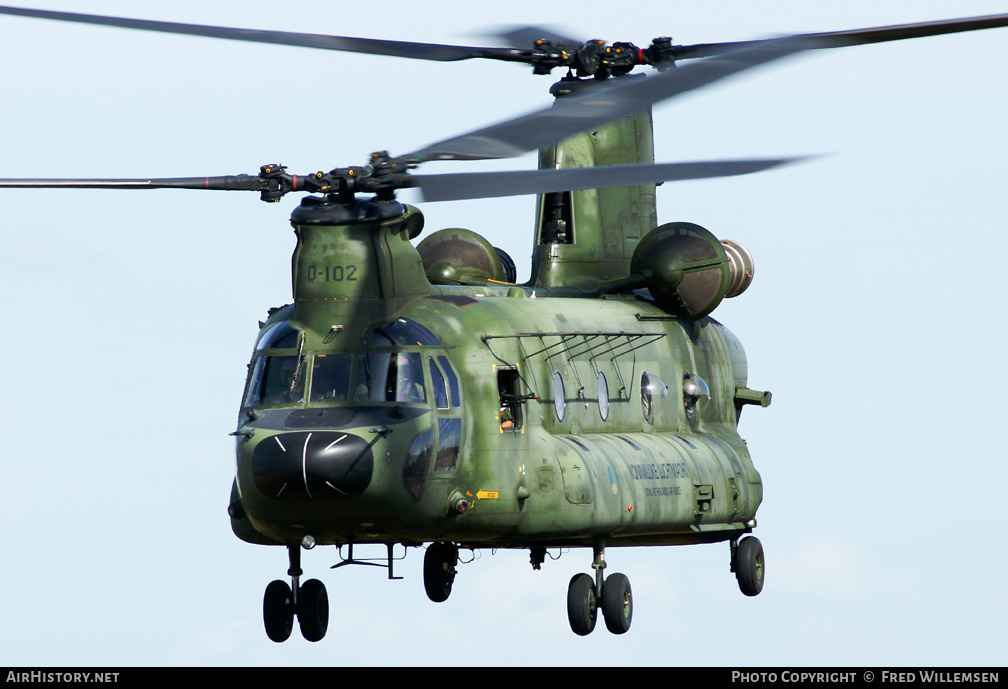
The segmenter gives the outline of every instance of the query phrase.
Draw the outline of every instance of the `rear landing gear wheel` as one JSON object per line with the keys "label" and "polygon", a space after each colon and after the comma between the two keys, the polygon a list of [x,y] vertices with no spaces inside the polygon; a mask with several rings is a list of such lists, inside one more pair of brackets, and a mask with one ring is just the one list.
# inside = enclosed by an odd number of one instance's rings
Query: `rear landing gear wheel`
{"label": "rear landing gear wheel", "polygon": [[567,599],[567,607],[570,626],[573,632],[581,636],[585,636],[592,632],[595,626],[597,615],[597,597],[592,577],[584,573],[573,576],[569,583]]}
{"label": "rear landing gear wheel", "polygon": [[760,541],[754,537],[746,537],[739,543],[735,553],[733,567],[741,592],[747,596],[756,596],[762,591],[765,573],[764,553]]}
{"label": "rear landing gear wheel", "polygon": [[297,616],[302,635],[307,641],[316,642],[323,638],[327,630],[329,615],[329,607],[326,589],[322,581],[312,579],[299,586],[297,606]]}
{"label": "rear landing gear wheel", "polygon": [[633,609],[632,591],[628,578],[622,573],[614,573],[607,577],[604,583],[602,595],[602,609],[607,629],[614,634],[622,634],[628,631],[631,624]]}
{"label": "rear landing gear wheel", "polygon": [[275,580],[268,585],[265,591],[263,603],[263,614],[265,630],[271,640],[278,643],[285,641],[290,637],[293,628],[294,606],[292,590],[286,582],[279,580]]}
{"label": "rear landing gear wheel", "polygon": [[432,543],[426,550],[423,567],[424,585],[428,598],[432,601],[437,603],[444,602],[449,597],[456,574],[456,566],[458,559],[458,549],[453,543]]}

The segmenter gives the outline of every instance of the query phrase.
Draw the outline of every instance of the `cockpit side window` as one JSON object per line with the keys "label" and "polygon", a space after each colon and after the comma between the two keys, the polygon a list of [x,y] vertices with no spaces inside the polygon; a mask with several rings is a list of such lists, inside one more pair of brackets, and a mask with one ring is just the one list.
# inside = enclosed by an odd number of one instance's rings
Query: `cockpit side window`
{"label": "cockpit side window", "polygon": [[439,409],[445,409],[449,408],[449,404],[447,390],[444,377],[440,371],[432,358],[428,358],[429,372],[430,370],[432,388],[436,407]]}
{"label": "cockpit side window", "polygon": [[441,354],[438,358],[438,360],[447,378],[449,387],[451,404],[452,407],[460,407],[459,381],[447,358]]}

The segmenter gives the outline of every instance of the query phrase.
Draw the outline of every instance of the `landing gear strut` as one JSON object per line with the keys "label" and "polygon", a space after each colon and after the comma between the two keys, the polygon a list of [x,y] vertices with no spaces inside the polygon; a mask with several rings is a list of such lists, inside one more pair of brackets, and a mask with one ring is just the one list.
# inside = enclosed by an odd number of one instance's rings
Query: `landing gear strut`
{"label": "landing gear strut", "polygon": [[594,629],[599,609],[601,610],[607,629],[614,634],[622,634],[629,630],[632,618],[633,606],[632,592],[628,577],[621,573],[615,573],[603,579],[603,572],[606,566],[604,558],[604,539],[598,538],[593,544],[595,578],[583,573],[574,576],[569,583],[567,601],[569,623],[573,632],[582,636],[589,634]]}
{"label": "landing gear strut", "polygon": [[288,573],[291,577],[291,586],[281,580],[275,580],[268,585],[265,591],[263,603],[263,612],[264,624],[267,635],[272,641],[279,643],[289,639],[293,628],[293,620],[296,615],[303,636],[307,641],[316,642],[323,638],[327,630],[329,615],[328,596],[324,585],[320,580],[312,579],[299,585],[299,579],[303,572],[300,567],[300,551],[298,545],[289,545],[288,549],[290,564]]}

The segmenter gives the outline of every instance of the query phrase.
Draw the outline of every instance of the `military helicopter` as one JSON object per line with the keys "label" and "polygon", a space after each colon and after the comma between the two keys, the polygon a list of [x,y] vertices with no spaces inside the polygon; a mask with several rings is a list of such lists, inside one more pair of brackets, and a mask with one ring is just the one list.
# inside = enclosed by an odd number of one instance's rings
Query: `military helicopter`
{"label": "military helicopter", "polygon": [[[718,77],[795,51],[982,27],[966,20],[945,25],[809,36],[776,42],[712,47],[704,61],[610,88],[606,79],[560,81],[558,105],[539,119],[508,123],[398,157],[379,153],[367,165],[297,176],[269,164],[257,175],[176,180],[13,180],[3,186],[174,187],[257,190],[267,200],[304,188],[324,196],[308,197],[291,217],[299,239],[293,261],[294,303],[272,312],[259,330],[236,435],[239,470],[229,509],[235,534],[248,542],[288,546],[291,582],[270,583],[263,604],[267,634],[277,642],[290,635],[295,616],[309,641],[323,638],[328,612],[326,590],[316,579],[301,583],[300,548],[323,544],[347,546],[353,564],[352,544],[379,543],[389,547],[387,566],[392,576],[392,546],[429,544],[424,564],[424,585],[432,601],[449,597],[460,547],[528,548],[537,567],[550,547],[592,547],[595,576],[575,575],[568,590],[568,619],[576,634],[590,633],[599,608],[611,632],[629,629],[634,601],[625,575],[605,575],[605,546],[728,542],[731,565],[745,594],[758,595],[763,583],[763,549],[752,533],[762,483],[735,428],[743,405],[769,405],[769,393],[747,388],[744,353],[735,338],[708,316],[722,298],[742,293],[752,276],[752,261],[739,245],[721,243],[700,226],[678,223],[654,228],[653,182],[685,176],[746,172],[786,162],[770,160],[678,167],[651,166],[649,104],[659,98],[651,89]],[[510,259],[468,230],[440,231],[413,245],[423,227],[420,212],[394,201],[395,190],[418,185],[431,199],[443,194],[541,193],[530,283],[515,285]],[[486,178],[414,175],[403,171],[426,161],[507,155],[512,147],[543,148],[540,168],[565,170],[557,182],[544,182],[529,173]],[[527,52],[575,72],[587,71],[591,54],[631,50],[597,43],[573,44],[554,35]],[[548,125],[602,99],[626,107],[611,124],[612,112],[595,113],[569,127]],[[618,192],[599,192],[608,181],[638,184]],[[547,130],[540,139],[524,140],[530,128]],[[1003,26],[1004,16],[983,21],[983,26]],[[626,166],[606,173],[599,162]],[[597,62],[614,73],[616,60]]]}

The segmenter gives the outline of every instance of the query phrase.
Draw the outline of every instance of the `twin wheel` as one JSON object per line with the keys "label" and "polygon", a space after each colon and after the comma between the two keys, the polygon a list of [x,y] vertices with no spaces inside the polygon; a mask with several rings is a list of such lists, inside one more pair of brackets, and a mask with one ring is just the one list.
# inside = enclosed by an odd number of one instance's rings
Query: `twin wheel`
{"label": "twin wheel", "polygon": [[302,635],[307,641],[316,642],[323,638],[327,629],[329,617],[329,607],[326,589],[322,581],[311,579],[298,586],[296,594],[285,581],[275,580],[268,585],[264,594],[263,607],[264,624],[267,635],[274,642],[282,642],[288,639],[292,633],[294,617],[297,617]]}
{"label": "twin wheel", "polygon": [[567,603],[568,617],[572,631],[581,636],[587,635],[594,629],[600,608],[608,630],[615,634],[622,634],[629,630],[632,618],[633,606],[632,592],[628,578],[622,573],[613,573],[605,578],[599,597],[595,582],[591,576],[581,572],[573,577],[568,585]]}
{"label": "twin wheel", "polygon": [[[609,631],[615,634],[623,634],[630,628],[633,610],[633,596],[628,578],[622,573],[610,574],[599,587],[590,575],[582,573],[574,576],[568,585],[567,606],[570,628],[578,635],[585,636],[593,631],[600,609]],[[762,591],[765,573],[764,552],[759,539],[749,536],[738,542],[731,540],[731,570],[735,575],[741,592],[748,597],[756,596]],[[598,564],[604,565],[604,559],[600,556],[601,552],[596,549],[596,571],[600,572]]]}

